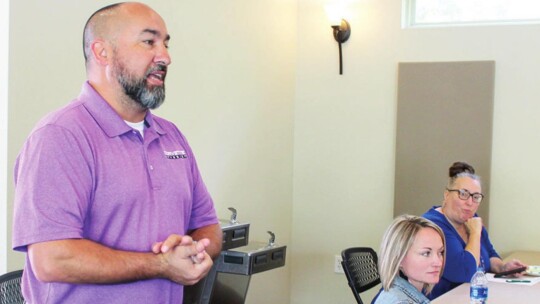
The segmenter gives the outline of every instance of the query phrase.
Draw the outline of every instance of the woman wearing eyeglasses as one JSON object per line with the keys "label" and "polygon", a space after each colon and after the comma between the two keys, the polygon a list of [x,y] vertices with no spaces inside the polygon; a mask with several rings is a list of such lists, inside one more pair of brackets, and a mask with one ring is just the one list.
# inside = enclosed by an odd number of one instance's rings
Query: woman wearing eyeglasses
{"label": "woman wearing eyeglasses", "polygon": [[514,260],[505,264],[495,250],[489,238],[487,231],[483,226],[481,218],[475,214],[484,197],[482,193],[480,177],[476,175],[473,166],[463,162],[455,162],[449,169],[449,180],[444,195],[442,206],[434,206],[423,215],[441,227],[444,232],[446,240],[446,263],[441,280],[433,289],[428,298],[433,299],[461,284],[470,281],[478,266],[482,267],[487,272],[497,273],[524,266],[520,261]]}

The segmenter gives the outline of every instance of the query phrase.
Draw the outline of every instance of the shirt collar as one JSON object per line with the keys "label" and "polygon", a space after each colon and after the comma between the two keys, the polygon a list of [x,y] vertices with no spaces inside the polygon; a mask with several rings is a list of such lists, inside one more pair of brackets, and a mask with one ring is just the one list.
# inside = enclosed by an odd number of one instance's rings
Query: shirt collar
{"label": "shirt collar", "polygon": [[423,304],[425,303],[429,303],[429,301],[424,294],[420,292],[411,284],[406,280],[400,276],[396,276],[396,277],[393,283],[395,287],[399,289],[411,299],[415,302],[413,303],[419,303]]}
{"label": "shirt collar", "polygon": [[[102,96],[92,87],[87,80],[83,85],[78,99],[82,101],[84,106],[100,127],[109,137],[113,137],[121,135],[132,130]],[[147,111],[145,119],[145,126],[150,130],[154,130],[160,135],[165,133],[161,127],[156,123],[151,112],[152,111]]]}

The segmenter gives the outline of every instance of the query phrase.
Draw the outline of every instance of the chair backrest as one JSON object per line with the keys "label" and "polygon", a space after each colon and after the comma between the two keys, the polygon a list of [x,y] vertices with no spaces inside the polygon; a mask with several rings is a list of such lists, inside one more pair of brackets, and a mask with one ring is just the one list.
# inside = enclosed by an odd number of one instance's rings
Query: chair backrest
{"label": "chair backrest", "polygon": [[24,304],[25,301],[22,295],[21,286],[21,278],[24,270],[16,270],[18,271],[13,271],[0,276],[0,304]]}
{"label": "chair backrest", "polygon": [[378,261],[376,252],[372,248],[366,247],[356,247],[343,250],[341,254],[342,256],[342,266],[349,285],[358,303],[363,304],[359,294],[377,285],[381,282],[377,266],[377,261]]}

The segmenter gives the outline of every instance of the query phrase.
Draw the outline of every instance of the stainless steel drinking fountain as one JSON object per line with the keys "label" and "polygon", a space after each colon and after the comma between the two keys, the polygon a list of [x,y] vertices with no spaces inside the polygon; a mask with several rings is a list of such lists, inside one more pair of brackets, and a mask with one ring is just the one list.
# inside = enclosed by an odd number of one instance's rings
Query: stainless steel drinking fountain
{"label": "stainless steel drinking fountain", "polygon": [[239,223],[236,219],[237,214],[235,208],[228,208],[232,213],[230,220],[220,222],[223,233],[223,249],[206,278],[195,285],[185,287],[183,304],[244,304],[252,275],[258,273],[271,270],[285,265],[286,255],[286,246],[282,246],[275,243],[275,233],[268,231],[270,237],[268,242],[249,242],[249,223]]}

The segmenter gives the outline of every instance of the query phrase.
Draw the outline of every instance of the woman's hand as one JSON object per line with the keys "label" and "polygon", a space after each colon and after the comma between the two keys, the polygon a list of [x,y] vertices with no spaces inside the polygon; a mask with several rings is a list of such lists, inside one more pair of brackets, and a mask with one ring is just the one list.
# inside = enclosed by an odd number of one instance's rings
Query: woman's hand
{"label": "woman's hand", "polygon": [[483,225],[482,220],[480,217],[473,217],[469,219],[464,223],[465,225],[466,231],[468,232],[469,236],[474,235],[481,235]]}
{"label": "woman's hand", "polygon": [[[506,263],[502,266],[502,271],[507,271],[518,268],[523,267],[527,267],[528,265],[523,264],[523,263],[516,259],[514,259]],[[521,272],[509,275],[511,277],[519,277],[525,274],[526,270]]]}

